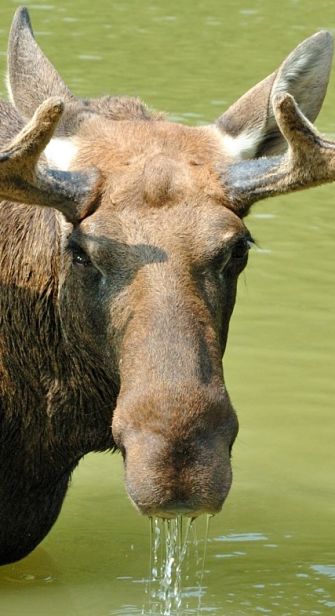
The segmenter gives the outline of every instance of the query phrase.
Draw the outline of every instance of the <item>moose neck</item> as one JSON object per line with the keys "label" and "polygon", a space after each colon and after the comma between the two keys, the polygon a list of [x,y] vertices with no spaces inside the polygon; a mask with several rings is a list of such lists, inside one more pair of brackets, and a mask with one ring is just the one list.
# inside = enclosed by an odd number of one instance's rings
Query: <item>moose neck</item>
{"label": "moose neck", "polygon": [[[0,313],[1,317],[0,362],[0,564],[21,558],[32,550],[44,537],[58,516],[67,488],[71,473],[82,456],[89,451],[101,451],[113,447],[110,425],[113,406],[113,384],[108,384],[109,400],[103,399],[92,383],[92,369],[80,356],[80,349],[70,347],[63,339],[57,300],[61,232],[57,215],[53,211],[2,204],[0,219],[2,231],[0,242]],[[95,378],[99,373],[99,366],[95,365]],[[6,538],[1,535],[6,530]]]}
{"label": "moose neck", "polygon": [[40,543],[47,534],[56,520],[60,511],[67,489],[71,472],[75,465],[67,469],[62,476],[51,478],[44,482],[34,484],[25,474],[21,475],[20,471],[24,466],[17,468],[12,460],[8,460],[9,464],[4,465],[1,460],[0,487],[0,565],[8,564],[26,556]]}

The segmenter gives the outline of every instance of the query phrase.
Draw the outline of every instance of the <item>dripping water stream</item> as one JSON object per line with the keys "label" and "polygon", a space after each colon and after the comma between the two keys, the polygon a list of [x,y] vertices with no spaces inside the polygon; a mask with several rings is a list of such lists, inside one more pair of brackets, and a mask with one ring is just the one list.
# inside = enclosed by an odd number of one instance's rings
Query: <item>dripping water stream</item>
{"label": "dripping water stream", "polygon": [[204,594],[203,582],[204,578],[206,551],[208,536],[210,515],[206,520],[205,533],[200,532],[197,520],[179,516],[175,519],[165,520],[158,518],[152,518],[150,522],[150,573],[146,591],[146,605],[142,608],[142,616],[183,616],[189,614],[200,615],[202,598]]}

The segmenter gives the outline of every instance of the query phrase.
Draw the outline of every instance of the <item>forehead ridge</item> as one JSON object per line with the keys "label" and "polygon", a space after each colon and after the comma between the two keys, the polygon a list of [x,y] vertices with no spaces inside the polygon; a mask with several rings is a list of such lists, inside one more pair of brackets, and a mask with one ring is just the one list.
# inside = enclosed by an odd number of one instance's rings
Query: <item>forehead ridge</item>
{"label": "forehead ridge", "polygon": [[115,204],[127,204],[130,200],[134,207],[170,205],[179,201],[191,200],[196,201],[217,200],[223,202],[224,194],[217,169],[222,158],[222,145],[214,133],[206,127],[190,127],[167,121],[109,121],[99,118],[94,118],[87,123],[78,136],[79,147],[75,165],[78,169],[93,165],[102,172],[111,201]]}
{"label": "forehead ridge", "polygon": [[80,146],[80,152],[77,162],[87,161],[88,158],[94,159],[97,166],[131,162],[137,159],[146,158],[158,154],[179,159],[184,159],[195,165],[203,165],[210,164],[215,158],[219,158],[223,155],[221,143],[213,131],[208,130],[208,127],[191,127],[176,123],[163,120],[154,122],[135,120],[112,121],[98,116],[94,116],[83,124],[78,135]]}

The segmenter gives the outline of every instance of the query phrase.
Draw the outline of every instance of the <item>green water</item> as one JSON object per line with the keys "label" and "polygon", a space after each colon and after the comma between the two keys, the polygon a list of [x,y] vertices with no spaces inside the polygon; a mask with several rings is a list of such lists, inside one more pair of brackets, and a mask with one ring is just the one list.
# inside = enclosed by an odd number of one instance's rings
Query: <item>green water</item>
{"label": "green water", "polygon": [[[201,614],[224,616],[271,614],[278,616],[323,615],[335,613],[335,419],[334,415],[335,301],[335,185],[257,204],[247,222],[260,247],[252,252],[246,273],[242,276],[225,359],[226,382],[238,412],[241,427],[234,453],[234,485],[223,512],[211,521],[203,584],[206,588]],[[181,121],[196,124],[211,121],[242,92],[269,73],[298,42],[320,28],[335,29],[335,5],[333,0],[184,0],[136,0],[58,2],[54,4],[27,1],[38,40],[75,93],[83,96],[110,93],[137,94],[152,106],[166,111]],[[0,616],[127,616],[142,614],[149,563],[149,522],[139,517],[127,500],[123,485],[121,459],[107,455],[89,455],[76,471],[61,516],[46,540],[29,558],[0,570]],[[335,72],[317,126],[326,133],[335,133]],[[2,0],[0,11],[0,70],[4,72],[7,33],[16,2]]]}

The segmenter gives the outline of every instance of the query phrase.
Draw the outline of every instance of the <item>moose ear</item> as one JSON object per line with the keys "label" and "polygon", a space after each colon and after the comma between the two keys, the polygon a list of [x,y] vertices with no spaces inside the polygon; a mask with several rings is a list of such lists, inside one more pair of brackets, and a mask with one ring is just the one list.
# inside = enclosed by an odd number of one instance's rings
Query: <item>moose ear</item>
{"label": "moose ear", "polygon": [[333,52],[333,43],[331,34],[325,31],[321,31],[304,41],[291,53],[277,70],[255,86],[234,103],[217,121],[218,128],[222,131],[225,144],[226,151],[236,159],[247,159],[279,154],[286,150],[287,144],[278,127],[273,110],[272,99],[284,92],[291,93],[305,116],[313,122],[319,113],[326,93],[329,77]]}
{"label": "moose ear", "polygon": [[9,38],[8,53],[8,64],[7,85],[11,101],[20,114],[26,119],[30,119],[39,105],[45,100],[53,96],[61,97],[65,101],[71,102],[76,100],[59,75],[35,41],[27,9],[21,6],[15,13]]}

